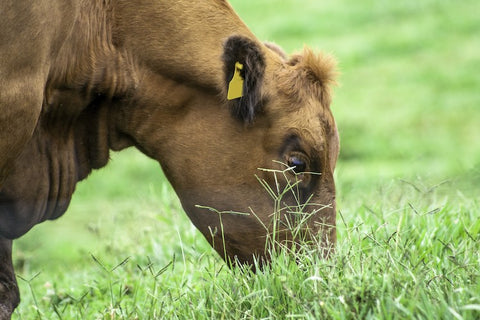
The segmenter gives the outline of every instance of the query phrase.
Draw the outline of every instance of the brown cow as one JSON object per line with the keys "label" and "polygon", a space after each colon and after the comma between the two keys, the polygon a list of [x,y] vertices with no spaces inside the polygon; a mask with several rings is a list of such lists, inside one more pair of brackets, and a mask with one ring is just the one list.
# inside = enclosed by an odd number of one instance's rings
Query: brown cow
{"label": "brown cow", "polygon": [[[331,58],[314,54],[308,49],[288,59],[277,46],[261,44],[224,0],[180,1],[146,0],[103,0],[41,1],[2,0],[0,26],[0,319],[8,319],[20,300],[12,264],[11,250],[12,240],[23,235],[38,222],[59,217],[66,211],[77,182],[87,177],[91,171],[107,164],[110,150],[120,150],[132,145],[158,161],[177,193],[188,216],[225,260],[251,264],[255,257],[268,259],[265,253],[267,236],[277,221],[289,222],[294,207],[309,202],[304,214],[312,213],[305,228],[315,233],[320,232],[325,247],[335,242],[335,191],[333,173],[339,149],[337,129],[329,107],[334,64]],[[266,189],[286,189],[296,178],[299,183],[281,201],[281,206],[292,210],[280,210]],[[241,212],[250,214],[217,214],[204,207],[213,208],[219,212]],[[279,239],[288,239],[290,235],[279,229]],[[266,168],[284,172],[279,174],[257,168]],[[227,100],[229,90],[238,95]]]}

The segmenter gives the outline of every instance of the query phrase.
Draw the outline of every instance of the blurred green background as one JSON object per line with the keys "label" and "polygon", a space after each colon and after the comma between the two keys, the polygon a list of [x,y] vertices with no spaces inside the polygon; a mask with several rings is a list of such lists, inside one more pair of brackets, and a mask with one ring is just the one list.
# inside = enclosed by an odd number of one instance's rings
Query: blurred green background
{"label": "blurred green background", "polygon": [[[393,187],[395,196],[401,197],[406,187],[427,191],[434,188],[447,198],[451,206],[461,206],[466,201],[478,201],[480,186],[480,1],[408,0],[403,1],[369,0],[356,1],[282,0],[245,1],[236,0],[231,2],[237,12],[260,39],[275,42],[291,53],[306,45],[332,54],[337,58],[340,75],[332,107],[341,135],[341,154],[336,173],[338,208],[347,221],[354,218],[359,207],[373,205]],[[15,243],[15,258],[18,274],[28,279],[40,272],[35,281],[40,285],[64,278],[84,277],[92,263],[91,254],[113,266],[126,257],[149,257],[164,265],[175,255],[183,257],[186,264],[211,250],[183,213],[175,196],[162,174],[158,164],[132,149],[112,155],[112,161],[106,168],[93,173],[89,179],[80,183],[68,212],[58,221],[44,223]],[[26,285],[21,280],[22,294],[28,295]],[[392,199],[391,205],[394,209],[397,205]]]}

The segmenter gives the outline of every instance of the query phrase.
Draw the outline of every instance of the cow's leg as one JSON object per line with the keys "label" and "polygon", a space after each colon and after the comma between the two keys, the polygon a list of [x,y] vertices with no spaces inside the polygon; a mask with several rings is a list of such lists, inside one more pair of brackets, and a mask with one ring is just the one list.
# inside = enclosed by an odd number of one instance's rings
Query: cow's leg
{"label": "cow's leg", "polygon": [[6,239],[0,236],[0,320],[10,319],[12,313],[19,303],[20,299],[19,291],[14,271],[12,260],[12,240]]}

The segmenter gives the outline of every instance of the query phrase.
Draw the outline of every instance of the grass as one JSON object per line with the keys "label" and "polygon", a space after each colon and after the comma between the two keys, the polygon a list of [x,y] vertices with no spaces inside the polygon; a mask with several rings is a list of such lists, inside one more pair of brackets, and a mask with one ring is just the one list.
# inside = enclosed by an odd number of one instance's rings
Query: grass
{"label": "grass", "polygon": [[480,113],[480,44],[478,40],[480,2],[471,0],[457,1],[438,0],[414,1],[294,1],[236,1],[232,4],[259,38],[277,42],[290,53],[306,44],[332,53],[338,58],[341,76],[332,107],[340,129],[342,148],[336,174],[338,197],[338,245],[336,255],[325,262],[315,249],[291,253],[280,251],[269,268],[256,274],[228,269],[188,220],[157,164],[131,149],[115,155],[110,164],[80,184],[67,214],[57,221],[44,223],[15,243],[15,262],[23,300],[13,319],[359,319],[478,319],[480,315],[480,150],[478,146]]}

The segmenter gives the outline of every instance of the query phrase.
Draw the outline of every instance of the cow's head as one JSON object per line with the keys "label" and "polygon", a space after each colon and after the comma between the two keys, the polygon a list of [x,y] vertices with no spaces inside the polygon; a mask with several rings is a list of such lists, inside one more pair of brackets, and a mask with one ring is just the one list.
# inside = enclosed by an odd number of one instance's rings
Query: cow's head
{"label": "cow's head", "polygon": [[[304,220],[303,230],[319,236],[324,246],[329,247],[335,242],[335,188],[333,174],[339,150],[339,141],[336,126],[330,110],[330,88],[334,80],[334,63],[331,58],[313,53],[308,49],[287,59],[276,46],[261,44],[240,36],[232,36],[225,42],[222,60],[224,84],[220,98],[217,91],[210,91],[145,72],[139,82],[148,83],[138,102],[155,106],[146,110],[141,122],[134,121],[136,145],[160,162],[166,175],[176,191],[186,212],[195,225],[223,257],[251,263],[254,256],[265,257],[266,241],[274,235],[280,241],[292,239],[291,232],[285,230],[294,227],[299,220]],[[226,100],[230,82],[237,72],[243,81],[241,97]]]}

